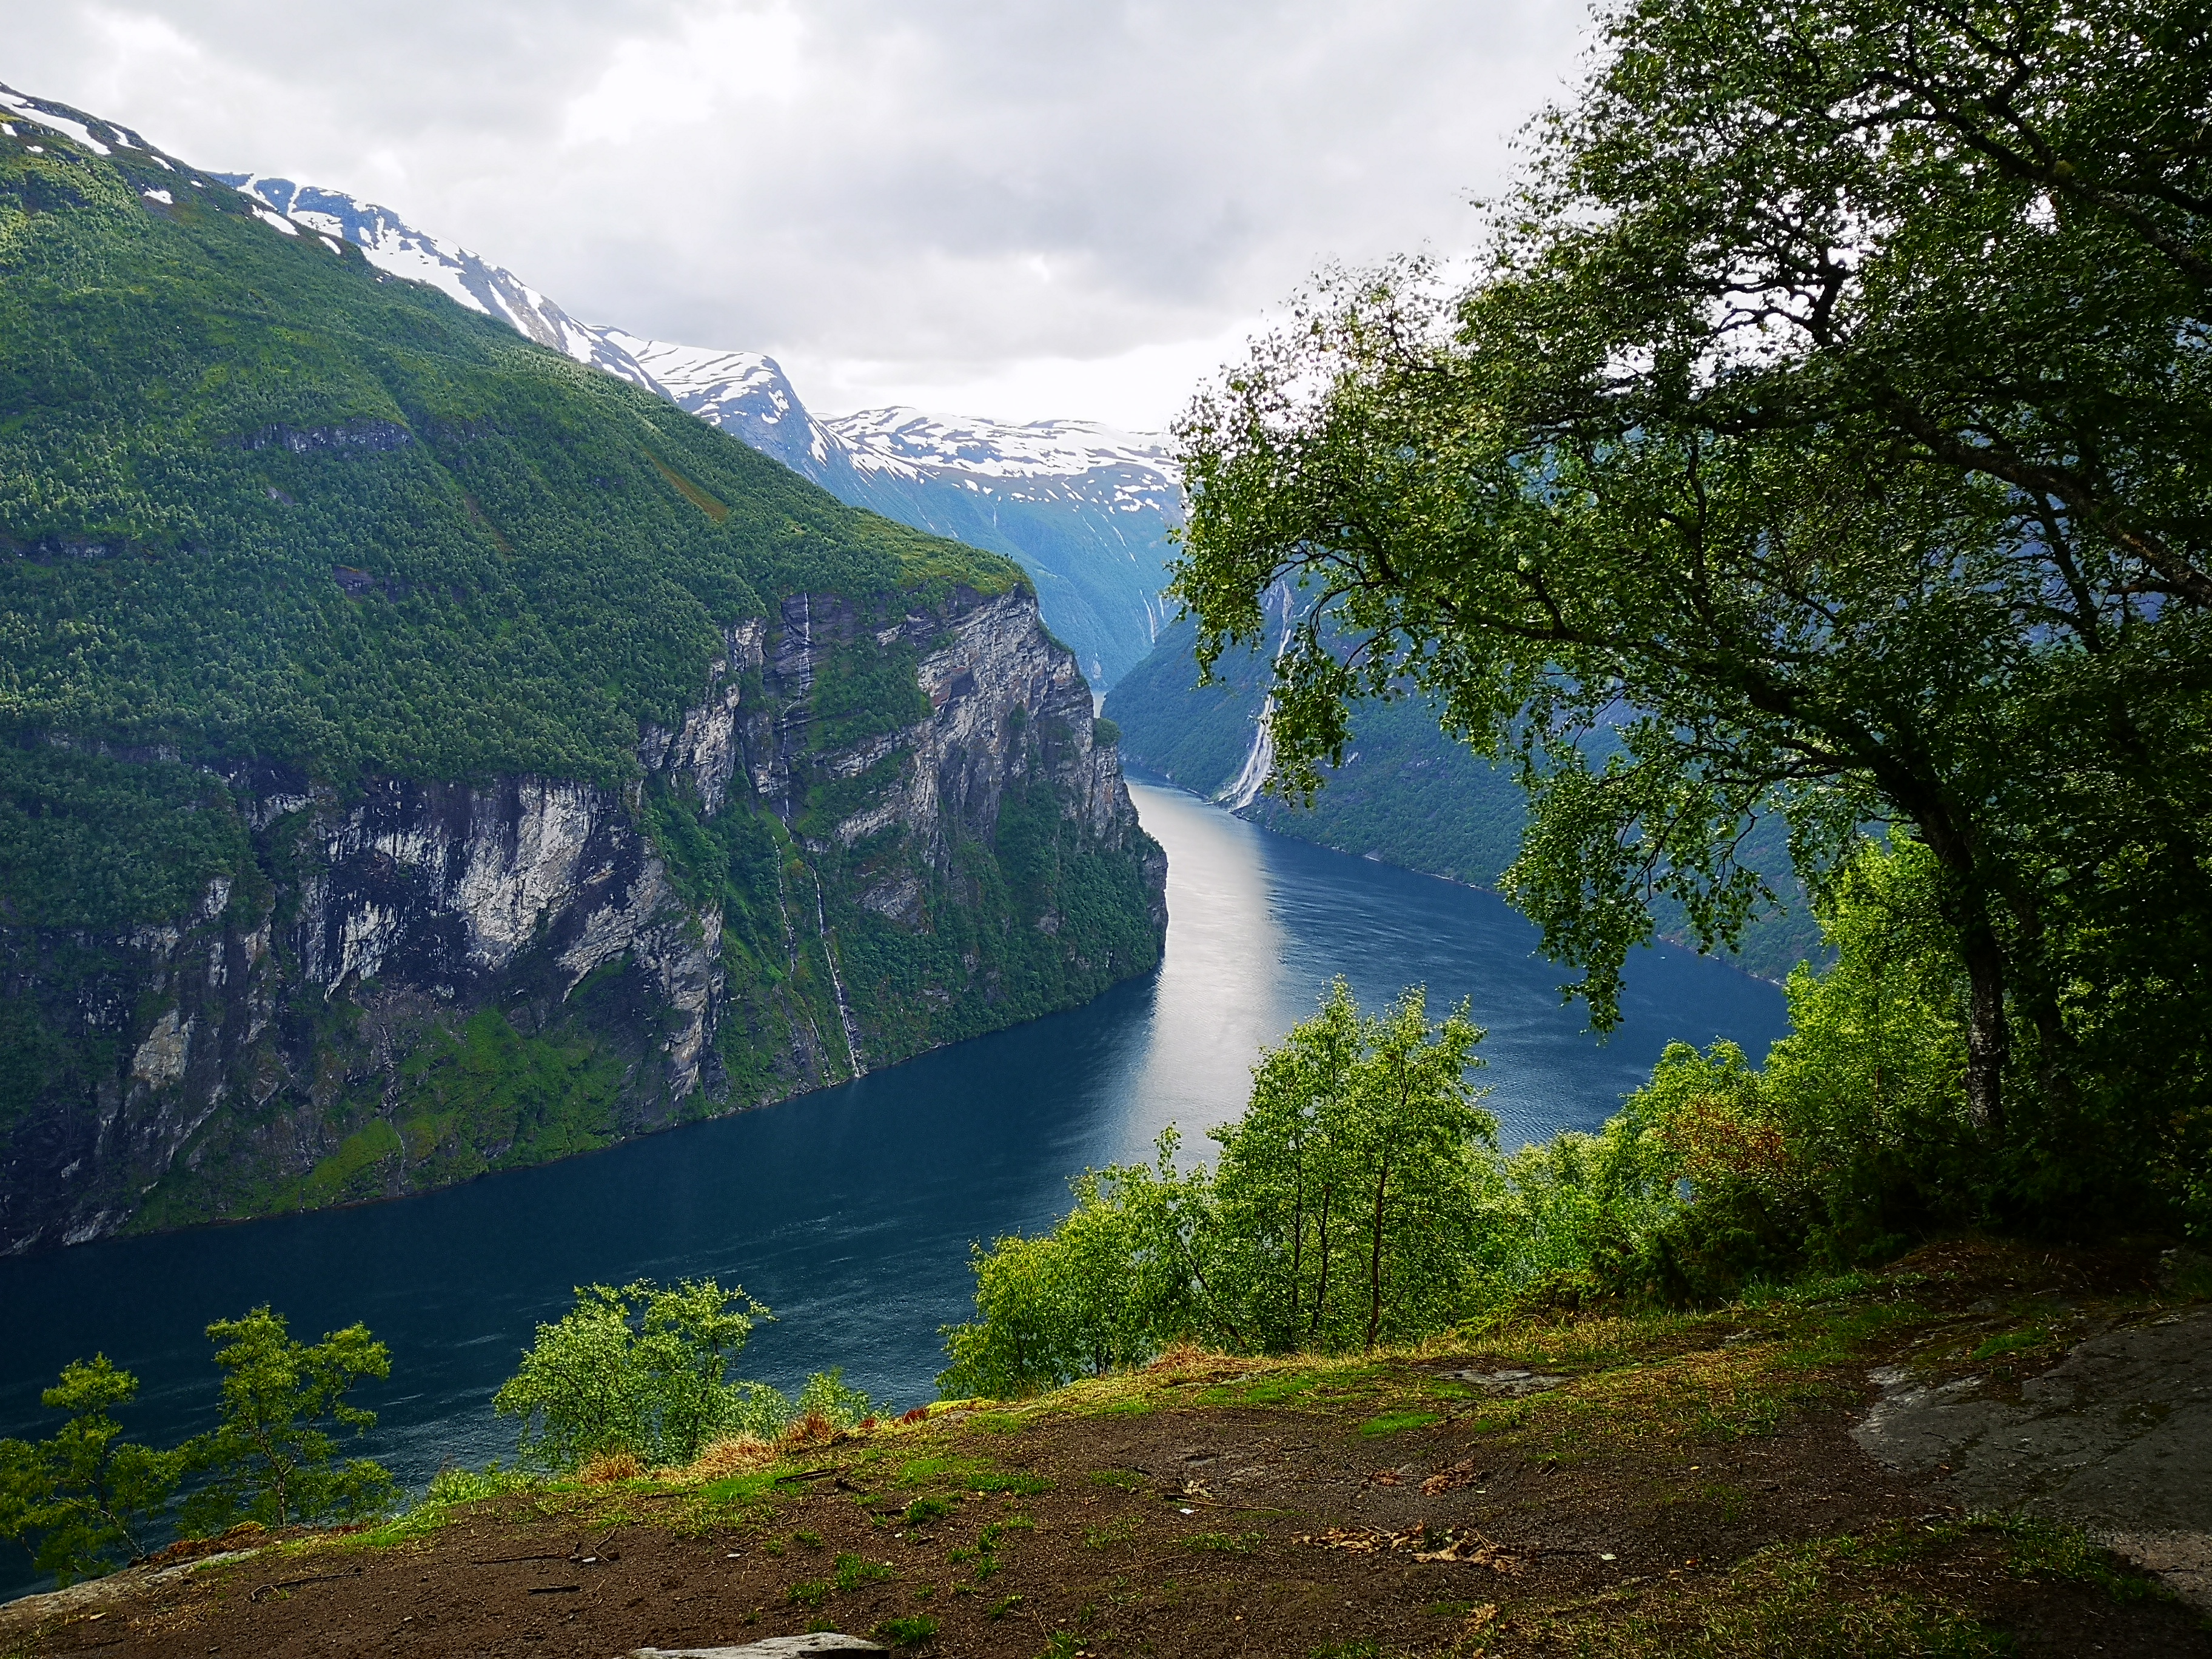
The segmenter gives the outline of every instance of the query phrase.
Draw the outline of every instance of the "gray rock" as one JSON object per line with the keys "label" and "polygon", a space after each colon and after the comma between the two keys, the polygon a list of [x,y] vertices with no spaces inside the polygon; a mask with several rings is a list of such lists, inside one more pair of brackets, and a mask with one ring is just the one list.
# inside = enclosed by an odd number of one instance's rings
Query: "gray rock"
{"label": "gray rock", "polygon": [[797,1656],[836,1652],[885,1652],[889,1650],[860,1638],[834,1632],[817,1632],[765,1639],[748,1644],[672,1650],[642,1648],[633,1650],[624,1659],[796,1659]]}
{"label": "gray rock", "polygon": [[1468,1384],[1491,1395],[1516,1398],[1559,1388],[1569,1380],[1565,1376],[1540,1374],[1522,1370],[1507,1369],[1487,1372],[1472,1368],[1442,1372],[1446,1378]]}
{"label": "gray rock", "polygon": [[1969,1509],[2036,1513],[2071,1522],[2161,1577],[2178,1592],[2212,1612],[2212,1310],[2201,1309],[2105,1334],[2079,1345],[2054,1369],[2023,1384],[2017,1404],[1989,1395],[1977,1377],[1929,1385],[1894,1367],[1871,1374],[1881,1395],[1852,1431],[1861,1448],[1891,1468],[1923,1472],[1948,1465],[1954,1489]]}

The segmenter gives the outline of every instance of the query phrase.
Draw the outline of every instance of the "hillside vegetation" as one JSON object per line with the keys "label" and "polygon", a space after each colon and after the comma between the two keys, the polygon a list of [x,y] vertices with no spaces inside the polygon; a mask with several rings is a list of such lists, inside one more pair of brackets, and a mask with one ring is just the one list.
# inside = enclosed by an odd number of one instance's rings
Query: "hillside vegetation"
{"label": "hillside vegetation", "polygon": [[2107,1655],[2142,1659],[2212,1651],[2202,1615],[2068,1522],[1979,1512],[1944,1472],[1884,1469],[1852,1444],[1850,1422],[1869,1364],[1907,1366],[1920,1382],[2001,1392],[2042,1372],[2063,1341],[2187,1316],[2186,1299],[2155,1291],[2139,1256],[2088,1257],[1957,1243],[1925,1249],[1885,1274],[1800,1284],[1695,1314],[1558,1314],[1354,1358],[1252,1360],[1181,1348],[1147,1367],[1018,1404],[951,1401],[899,1420],[813,1416],[769,1438],[727,1438],[687,1463],[610,1460],[555,1475],[451,1470],[410,1510],[365,1530],[304,1534],[247,1526],[105,1580],[0,1608],[0,1644],[141,1656],[315,1646],[345,1631],[428,1655],[476,1654],[511,1642],[574,1656],[725,1644],[834,1629],[896,1648],[1025,1659],[1145,1651],[1318,1656],[1701,1655],[1711,1659]]}
{"label": "hillside vegetation", "polygon": [[236,192],[124,148],[96,157],[27,125],[0,145],[0,599],[8,628],[0,714],[11,726],[118,745],[312,763],[331,775],[459,779],[517,771],[610,782],[635,776],[638,722],[671,723],[696,696],[723,627],[793,592],[1004,591],[1024,580],[1011,562],[860,513],[651,396],[575,364],[425,289],[380,274],[350,245],[276,229]]}
{"label": "hillside vegetation", "polygon": [[685,412],[369,264],[353,244],[310,233],[112,125],[51,106],[0,131],[0,1247],[395,1194],[595,1147],[688,1116],[760,1103],[1082,1000],[1158,959],[1161,859],[1136,823],[1074,664],[1038,624],[1034,591],[1013,562],[858,511]]}

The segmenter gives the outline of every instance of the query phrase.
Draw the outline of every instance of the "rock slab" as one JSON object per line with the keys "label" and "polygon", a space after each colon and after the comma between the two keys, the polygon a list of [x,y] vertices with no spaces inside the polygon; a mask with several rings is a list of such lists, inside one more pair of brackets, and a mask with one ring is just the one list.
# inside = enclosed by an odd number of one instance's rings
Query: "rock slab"
{"label": "rock slab", "polygon": [[860,1638],[834,1632],[817,1632],[771,1638],[741,1645],[672,1650],[642,1648],[632,1650],[624,1659],[797,1659],[800,1656],[834,1652],[887,1652],[885,1648]]}
{"label": "rock slab", "polygon": [[1852,1431],[1861,1448],[1889,1467],[1917,1472],[1948,1468],[1952,1486],[1969,1509],[2036,1513],[2075,1522],[2164,1580],[2179,1594],[2212,1613],[2212,1310],[2199,1309],[2107,1332],[2076,1346],[2054,1369],[2022,1384],[2018,1401],[1996,1397],[1979,1377],[1927,1384],[1898,1367],[1872,1373],[1881,1395]]}

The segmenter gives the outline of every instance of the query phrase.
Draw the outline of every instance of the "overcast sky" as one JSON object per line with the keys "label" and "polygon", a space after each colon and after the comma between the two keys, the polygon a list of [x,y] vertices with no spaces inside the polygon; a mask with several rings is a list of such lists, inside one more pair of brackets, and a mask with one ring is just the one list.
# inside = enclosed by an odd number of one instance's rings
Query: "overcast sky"
{"label": "overcast sky", "polygon": [[682,342],[771,352],[822,413],[893,402],[1019,421],[1060,414],[1155,428],[1320,262],[1467,246],[1474,229],[1468,198],[1503,179],[1514,131],[1575,70],[1584,12],[1579,0],[0,0],[0,81],[121,121],[200,167],[278,174],[351,191],[511,269],[580,318]]}

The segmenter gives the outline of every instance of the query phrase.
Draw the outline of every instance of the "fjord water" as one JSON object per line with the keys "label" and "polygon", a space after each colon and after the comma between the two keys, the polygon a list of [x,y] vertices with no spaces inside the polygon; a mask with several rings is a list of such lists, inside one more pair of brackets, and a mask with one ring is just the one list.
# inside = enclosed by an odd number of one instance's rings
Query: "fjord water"
{"label": "fjord water", "polygon": [[[416,1486],[447,1460],[477,1463],[512,1449],[512,1429],[491,1417],[488,1401],[540,1321],[557,1316],[577,1284],[710,1274],[742,1285],[777,1312],[745,1353],[745,1372],[787,1387],[832,1364],[876,1397],[908,1405],[927,1398],[942,1360],[937,1328],[969,1311],[969,1242],[1048,1225],[1066,1206],[1066,1176],[1087,1165],[1144,1158],[1161,1127],[1180,1124],[1188,1152],[1210,1151],[1202,1132],[1240,1109],[1252,1060],[1341,972],[1369,1006],[1424,982],[1434,1012],[1465,996],[1487,1032],[1483,1076],[1507,1147],[1604,1118],[1671,1039],[1735,1038],[1757,1056],[1785,1026],[1779,990],[1674,946],[1644,951],[1630,967],[1622,1028],[1604,1044],[1588,1034],[1580,1005],[1561,1006],[1559,968],[1534,956],[1534,931],[1496,896],[1268,834],[1179,791],[1134,785],[1142,819],[1169,851],[1170,930],[1162,969],[1081,1009],[925,1055],[842,1087],[568,1161],[397,1202],[94,1244],[0,1263],[0,1435],[50,1432],[36,1397],[69,1359],[101,1351],[144,1381],[125,1427],[161,1443],[206,1425],[216,1396],[204,1324],[266,1302],[307,1338],[359,1319],[392,1346],[392,1377],[362,1394],[383,1419],[365,1448]],[[0,1565],[0,1589],[15,1579],[21,1557]]]}

